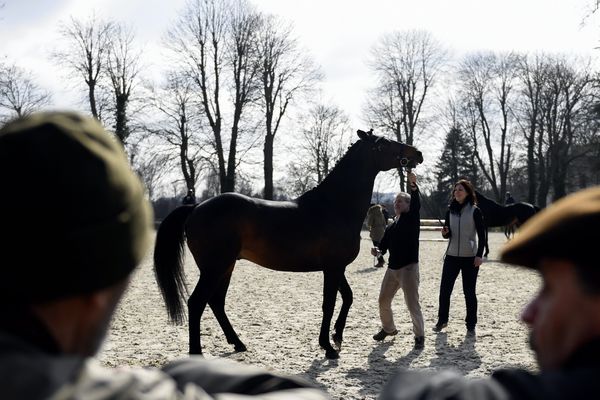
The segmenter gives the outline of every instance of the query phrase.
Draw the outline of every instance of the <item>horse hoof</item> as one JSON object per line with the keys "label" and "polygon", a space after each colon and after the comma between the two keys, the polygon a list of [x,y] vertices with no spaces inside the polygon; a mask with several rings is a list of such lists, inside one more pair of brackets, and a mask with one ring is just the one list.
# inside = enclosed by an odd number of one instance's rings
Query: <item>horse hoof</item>
{"label": "horse hoof", "polygon": [[247,350],[246,346],[242,343],[240,343],[236,345],[235,344],[234,348],[236,352],[243,352],[247,351]]}
{"label": "horse hoof", "polygon": [[196,355],[203,356],[203,354],[201,350],[199,350],[193,349],[195,350],[190,349],[189,354],[190,355]]}
{"label": "horse hoof", "polygon": [[335,349],[339,352],[341,350],[342,346],[342,340],[338,338],[334,335],[332,335],[332,339],[334,344]]}
{"label": "horse hoof", "polygon": [[337,351],[333,349],[329,350],[326,350],[326,352],[325,354],[327,359],[339,359],[339,355],[338,351]]}

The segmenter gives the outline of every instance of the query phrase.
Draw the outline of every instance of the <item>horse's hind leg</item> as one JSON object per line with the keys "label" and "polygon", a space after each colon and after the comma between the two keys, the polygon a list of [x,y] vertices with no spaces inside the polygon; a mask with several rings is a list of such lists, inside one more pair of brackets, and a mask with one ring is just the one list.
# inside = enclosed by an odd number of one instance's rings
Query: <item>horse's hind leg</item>
{"label": "horse's hind leg", "polygon": [[233,344],[236,351],[241,352],[247,350],[246,346],[241,341],[232,326],[225,312],[224,306],[233,268],[233,265],[228,273],[222,278],[215,292],[209,301],[210,306],[226,337],[228,343]]}
{"label": "horse's hind leg", "polygon": [[334,326],[335,331],[332,338],[336,346],[340,351],[343,338],[343,333],[345,326],[348,314],[353,301],[353,294],[350,286],[347,281],[347,280],[344,274],[340,283],[339,289],[342,299],[342,305],[338,317]]}
{"label": "horse's hind leg", "polygon": [[215,290],[216,282],[216,278],[206,274],[201,274],[200,278],[194,290],[188,300],[188,318],[189,340],[189,354],[202,354],[200,327],[200,321],[209,299]]}

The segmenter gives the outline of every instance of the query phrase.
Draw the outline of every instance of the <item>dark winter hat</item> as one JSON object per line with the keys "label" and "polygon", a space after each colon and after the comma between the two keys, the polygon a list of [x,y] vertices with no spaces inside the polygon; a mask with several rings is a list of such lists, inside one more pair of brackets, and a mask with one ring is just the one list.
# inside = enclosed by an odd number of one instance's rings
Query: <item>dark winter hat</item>
{"label": "dark winter hat", "polygon": [[0,197],[0,299],[4,302],[29,303],[94,292],[123,280],[133,270],[148,249],[152,219],[151,209],[139,180],[130,168],[122,147],[95,119],[68,112],[51,112],[35,114],[7,124],[0,131],[0,183],[2,190]]}
{"label": "dark winter hat", "polygon": [[501,251],[501,260],[508,263],[515,264],[537,269],[542,258],[557,258],[569,260],[583,267],[598,267],[597,248],[600,241],[599,227],[600,223],[600,185],[570,195],[556,202],[533,217],[524,224],[516,236]]}

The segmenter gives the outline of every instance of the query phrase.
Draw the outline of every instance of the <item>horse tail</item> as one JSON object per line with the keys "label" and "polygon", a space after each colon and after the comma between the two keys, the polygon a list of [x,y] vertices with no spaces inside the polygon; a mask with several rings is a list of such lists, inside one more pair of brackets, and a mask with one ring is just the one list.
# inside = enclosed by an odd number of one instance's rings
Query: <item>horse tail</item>
{"label": "horse tail", "polygon": [[185,223],[190,214],[194,209],[195,205],[185,205],[179,207],[173,211],[162,221],[157,232],[154,251],[154,268],[155,276],[163,298],[166,304],[168,314],[171,323],[178,324],[182,324],[184,320],[183,303],[184,294],[187,294],[187,289],[185,285],[185,277],[183,269],[184,254]]}

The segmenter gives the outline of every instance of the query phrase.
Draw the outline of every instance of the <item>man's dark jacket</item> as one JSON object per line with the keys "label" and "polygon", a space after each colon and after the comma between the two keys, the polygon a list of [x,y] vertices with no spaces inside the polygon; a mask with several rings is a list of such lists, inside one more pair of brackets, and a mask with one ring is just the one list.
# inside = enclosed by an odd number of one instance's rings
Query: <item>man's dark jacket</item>
{"label": "man's dark jacket", "polygon": [[387,266],[391,269],[398,269],[418,262],[419,253],[420,215],[420,195],[418,189],[411,191],[411,199],[409,211],[403,214],[387,227],[383,237],[378,247],[383,253],[389,250],[390,254]]}

